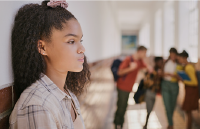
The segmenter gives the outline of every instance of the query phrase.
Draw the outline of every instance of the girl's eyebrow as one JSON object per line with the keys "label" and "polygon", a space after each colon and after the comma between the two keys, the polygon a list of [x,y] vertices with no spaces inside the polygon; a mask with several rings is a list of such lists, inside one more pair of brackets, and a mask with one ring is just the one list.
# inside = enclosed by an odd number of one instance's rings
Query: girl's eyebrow
{"label": "girl's eyebrow", "polygon": [[[63,37],[66,37],[70,36],[77,37],[78,37],[78,35],[72,34],[68,34]],[[82,36],[83,38],[83,35]]]}

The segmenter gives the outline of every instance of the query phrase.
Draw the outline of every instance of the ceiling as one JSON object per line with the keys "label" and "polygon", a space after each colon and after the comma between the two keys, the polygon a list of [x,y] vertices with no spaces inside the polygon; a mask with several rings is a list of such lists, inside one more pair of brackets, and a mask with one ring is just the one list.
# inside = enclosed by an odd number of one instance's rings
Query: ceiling
{"label": "ceiling", "polygon": [[122,31],[138,31],[140,28],[142,24],[145,19],[150,13],[153,7],[154,9],[155,5],[156,3],[157,5],[158,1],[114,1],[115,3],[115,8],[117,14],[117,18],[119,23],[119,25]]}

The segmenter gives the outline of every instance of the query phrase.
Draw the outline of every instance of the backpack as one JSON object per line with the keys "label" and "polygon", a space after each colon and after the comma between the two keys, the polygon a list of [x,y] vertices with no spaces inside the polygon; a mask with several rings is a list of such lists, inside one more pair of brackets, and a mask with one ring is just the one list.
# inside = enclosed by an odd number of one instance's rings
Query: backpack
{"label": "backpack", "polygon": [[117,73],[118,71],[118,69],[122,61],[119,59],[115,59],[112,64],[111,69],[114,79],[114,81],[118,81],[117,80],[119,77]]}
{"label": "backpack", "polygon": [[133,97],[133,99],[134,99],[136,104],[138,104],[144,102],[146,89],[143,87],[145,87],[144,84],[144,80],[143,78],[140,82],[137,90]]}
{"label": "backpack", "polygon": [[[111,70],[114,78],[114,81],[117,81],[119,77],[117,73],[118,73],[118,71],[119,67],[122,62],[120,59],[115,59],[112,64],[111,66]],[[131,60],[132,63],[133,61],[133,60],[132,56],[130,56]]]}

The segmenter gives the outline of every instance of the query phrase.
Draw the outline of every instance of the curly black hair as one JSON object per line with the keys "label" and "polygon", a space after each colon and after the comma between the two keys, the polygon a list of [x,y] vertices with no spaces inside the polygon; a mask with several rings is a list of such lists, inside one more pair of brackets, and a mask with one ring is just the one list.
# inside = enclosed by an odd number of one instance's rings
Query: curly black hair
{"label": "curly black hair", "polygon": [[188,58],[189,56],[189,55],[186,50],[182,50],[184,51],[178,55],[181,57]]}
{"label": "curly black hair", "polygon": [[[64,8],[60,7],[52,8],[46,5],[48,1],[43,1],[41,5],[37,4],[27,4],[21,7],[15,16],[11,39],[12,51],[12,64],[14,79],[14,84],[13,86],[17,99],[25,89],[35,82],[41,78],[41,73],[45,73],[46,69],[46,64],[43,56],[39,53],[38,48],[38,40],[42,40],[40,39],[51,41],[51,31],[53,27],[61,31],[63,27],[63,23],[65,23],[71,19],[76,19],[73,14]],[[85,86],[89,83],[91,74],[89,70],[89,65],[88,67],[86,56],[84,59],[83,70],[80,72],[68,72],[67,76],[66,81],[67,88],[77,95],[81,94]]]}
{"label": "curly black hair", "polygon": [[169,52],[172,53],[178,54],[177,49],[172,47],[173,48],[170,48]]}

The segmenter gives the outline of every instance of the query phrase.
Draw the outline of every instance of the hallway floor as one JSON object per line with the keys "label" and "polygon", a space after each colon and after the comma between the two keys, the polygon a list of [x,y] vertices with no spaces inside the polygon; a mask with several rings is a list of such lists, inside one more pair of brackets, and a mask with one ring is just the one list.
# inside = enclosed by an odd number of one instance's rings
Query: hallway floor
{"label": "hallway floor", "polygon": [[[88,88],[86,92],[79,97],[80,102],[81,106],[81,110],[84,121],[85,121],[86,129],[114,129],[113,121],[114,115],[116,108],[117,94],[115,85],[112,78],[112,74],[110,70],[109,63],[110,62],[106,62],[108,63],[100,64],[94,68],[91,69],[92,75],[91,79],[92,79],[91,85]],[[137,89],[138,84],[137,82],[134,86],[133,91],[134,92],[130,93],[128,104],[129,104],[126,113],[125,117],[125,121],[123,129],[142,129],[143,126],[145,122],[146,116],[146,107],[145,103],[139,104],[135,104],[133,97],[134,93]],[[148,129],[166,129],[168,125],[163,102],[162,97],[161,95],[157,95],[155,104],[154,109],[150,116],[148,127]],[[183,118],[179,112],[178,107],[174,114],[174,129],[185,129],[185,122]],[[191,129],[200,129],[200,128],[193,124],[193,128]]]}

